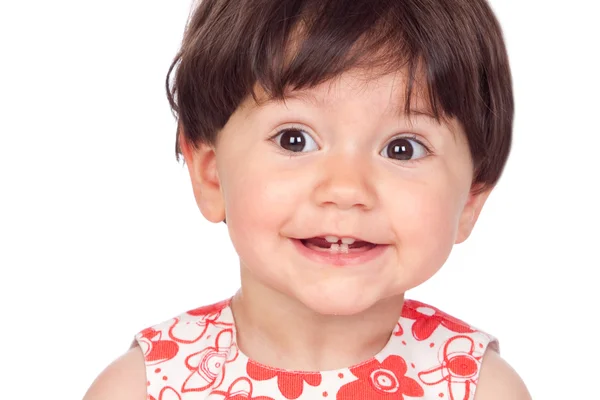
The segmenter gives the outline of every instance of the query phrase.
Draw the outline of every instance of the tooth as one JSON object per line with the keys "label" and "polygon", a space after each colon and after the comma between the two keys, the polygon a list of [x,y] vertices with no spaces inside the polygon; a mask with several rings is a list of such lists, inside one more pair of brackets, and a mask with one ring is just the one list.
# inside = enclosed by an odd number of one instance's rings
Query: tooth
{"label": "tooth", "polygon": [[349,249],[348,244],[344,243],[340,245],[340,251],[343,253],[348,253],[349,251]]}
{"label": "tooth", "polygon": [[340,248],[340,245],[336,244],[332,244],[330,248],[331,253],[335,253],[339,252]]}
{"label": "tooth", "polygon": [[351,238],[342,238],[341,240],[343,244],[351,245],[352,244],[355,242],[355,239]]}
{"label": "tooth", "polygon": [[337,243],[339,240],[339,238],[335,236],[327,236],[326,235],[325,240],[331,243]]}

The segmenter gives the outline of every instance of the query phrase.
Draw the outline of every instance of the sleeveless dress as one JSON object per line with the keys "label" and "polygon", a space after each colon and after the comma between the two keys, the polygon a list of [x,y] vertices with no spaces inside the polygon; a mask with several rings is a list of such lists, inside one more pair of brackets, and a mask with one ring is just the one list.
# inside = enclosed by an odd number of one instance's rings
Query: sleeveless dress
{"label": "sleeveless dress", "polygon": [[469,400],[474,398],[482,357],[488,347],[498,352],[498,343],[495,338],[429,305],[412,300],[405,300],[400,318],[388,342],[382,350],[370,360],[348,368],[319,372],[303,372],[274,369],[249,359],[237,348],[234,321],[229,300],[189,311],[174,318],[141,331],[135,337],[134,345],[139,344],[144,354],[146,367],[148,400],[288,400],[325,399],[352,400],[430,399]]}

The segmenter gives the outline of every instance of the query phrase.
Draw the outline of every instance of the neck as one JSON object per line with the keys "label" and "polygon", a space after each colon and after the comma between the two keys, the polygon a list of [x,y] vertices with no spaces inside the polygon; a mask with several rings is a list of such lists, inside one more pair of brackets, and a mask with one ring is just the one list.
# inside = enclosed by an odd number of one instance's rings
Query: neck
{"label": "neck", "polygon": [[403,296],[393,297],[381,301],[359,314],[339,316],[318,314],[294,299],[270,288],[259,282],[248,272],[242,268],[242,289],[232,299],[231,307],[235,318],[237,334],[237,344],[242,352],[256,362],[275,368],[300,371],[318,371],[333,370],[358,364],[371,358],[385,347],[400,316],[403,303]]}

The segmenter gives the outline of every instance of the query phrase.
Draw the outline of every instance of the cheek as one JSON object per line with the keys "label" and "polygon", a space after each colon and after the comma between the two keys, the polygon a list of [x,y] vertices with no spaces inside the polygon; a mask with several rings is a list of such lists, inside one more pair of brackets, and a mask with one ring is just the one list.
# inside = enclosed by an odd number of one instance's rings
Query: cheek
{"label": "cheek", "polygon": [[406,183],[392,198],[397,199],[395,205],[386,207],[390,212],[392,228],[397,238],[401,263],[418,275],[423,274],[426,279],[441,267],[449,255],[455,240],[460,212],[460,195],[451,185],[440,179],[436,182],[430,181],[426,183]]}
{"label": "cheek", "polygon": [[256,161],[248,164],[248,168],[239,168],[228,174],[224,187],[227,222],[231,240],[242,258],[252,257],[250,254],[259,250],[263,253],[267,251],[271,254],[277,251],[277,235],[285,224],[293,215],[306,190],[298,179],[289,172],[273,169]]}

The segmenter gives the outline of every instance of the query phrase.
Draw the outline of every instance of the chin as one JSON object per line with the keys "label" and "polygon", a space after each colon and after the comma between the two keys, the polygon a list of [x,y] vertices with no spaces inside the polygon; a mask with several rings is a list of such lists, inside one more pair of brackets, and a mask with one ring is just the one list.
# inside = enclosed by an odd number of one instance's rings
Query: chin
{"label": "chin", "polygon": [[312,294],[305,294],[297,299],[308,308],[318,314],[325,315],[347,316],[356,315],[364,312],[375,305],[379,299],[371,299],[366,296],[364,292],[345,293],[340,295],[334,295],[322,292],[316,295]]}

